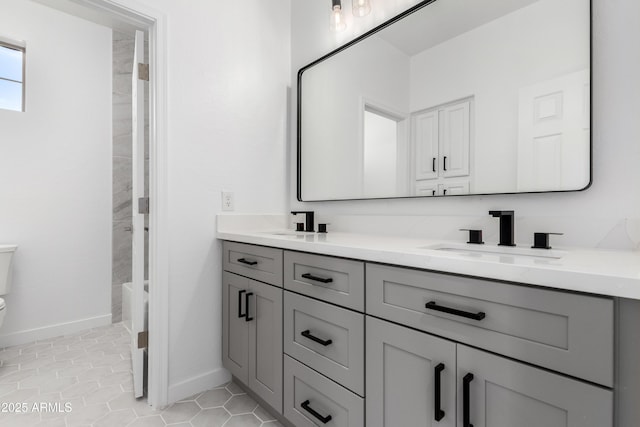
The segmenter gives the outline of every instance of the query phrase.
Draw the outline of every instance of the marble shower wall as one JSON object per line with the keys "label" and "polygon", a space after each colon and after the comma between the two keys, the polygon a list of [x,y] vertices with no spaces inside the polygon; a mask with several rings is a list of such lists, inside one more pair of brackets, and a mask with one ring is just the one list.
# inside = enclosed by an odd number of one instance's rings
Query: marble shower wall
{"label": "marble shower wall", "polygon": [[131,280],[131,247],[132,172],[132,151],[131,86],[134,42],[132,34],[126,34],[113,31],[113,190],[113,200],[112,289],[112,321],[116,323],[122,320],[122,284]]}
{"label": "marble shower wall", "polygon": [[[113,202],[112,289],[112,319],[114,323],[122,321],[122,284],[131,281],[132,261],[131,227],[132,199],[132,124],[131,113],[132,91],[132,77],[134,42],[133,34],[127,34],[114,31],[113,36],[113,189]],[[144,108],[147,112],[145,116],[145,166],[146,184],[145,194],[148,195],[148,108]],[[148,250],[148,233],[145,237],[145,245]],[[148,102],[148,90],[145,90],[145,101]],[[148,47],[145,42],[145,57],[147,58]],[[148,267],[145,259],[145,278]]]}

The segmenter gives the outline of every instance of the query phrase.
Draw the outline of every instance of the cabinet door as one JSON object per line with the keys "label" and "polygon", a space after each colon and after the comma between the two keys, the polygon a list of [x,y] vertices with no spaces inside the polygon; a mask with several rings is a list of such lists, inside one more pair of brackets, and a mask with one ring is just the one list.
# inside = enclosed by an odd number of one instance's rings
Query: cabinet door
{"label": "cabinet door", "polygon": [[433,179],[438,177],[438,167],[439,131],[438,110],[431,111],[419,114],[413,117],[413,142],[415,153],[416,164],[415,179],[418,180]]}
{"label": "cabinet door", "polygon": [[[366,426],[371,427],[422,426],[445,427],[455,427],[455,378],[456,374],[455,343],[367,316],[366,321]],[[439,394],[439,407],[436,401]]]}
{"label": "cabinet door", "polygon": [[460,182],[445,182],[439,185],[439,195],[447,196],[448,195],[454,195],[469,194],[469,181],[462,181]]}
{"label": "cabinet door", "polygon": [[282,340],[282,289],[249,279],[250,296],[247,309],[249,318],[249,331],[248,350],[249,358],[248,387],[280,413],[282,413],[282,355],[283,351]]}
{"label": "cabinet door", "polygon": [[223,301],[222,305],[223,313],[223,366],[228,369],[231,373],[241,381],[246,384],[248,379],[249,329],[249,324],[243,315],[246,311],[245,296],[249,288],[249,280],[243,277],[227,272],[223,272]]}
{"label": "cabinet door", "polygon": [[437,181],[429,181],[421,180],[415,182],[415,196],[436,196],[438,193],[438,185]]}
{"label": "cabinet door", "polygon": [[441,164],[442,168],[440,176],[445,177],[452,177],[465,176],[469,175],[470,139],[471,135],[470,128],[470,101],[466,101],[457,104],[444,107],[440,110],[440,148]]}
{"label": "cabinet door", "polygon": [[613,424],[612,391],[543,370],[458,344],[458,427],[493,427],[611,427]]}

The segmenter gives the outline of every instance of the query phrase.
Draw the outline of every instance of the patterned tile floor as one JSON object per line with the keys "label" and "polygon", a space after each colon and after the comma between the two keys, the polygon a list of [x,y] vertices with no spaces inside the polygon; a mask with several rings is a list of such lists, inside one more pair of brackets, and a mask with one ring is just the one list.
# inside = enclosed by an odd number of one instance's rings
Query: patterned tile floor
{"label": "patterned tile floor", "polygon": [[[239,387],[233,383],[197,395],[179,402],[162,411],[153,411],[144,400],[136,400],[133,396],[130,357],[130,335],[124,326],[120,323],[75,334],[7,348],[0,350],[0,427],[29,427],[33,426],[64,427],[167,427],[283,427]],[[25,409],[21,414],[17,409]]]}

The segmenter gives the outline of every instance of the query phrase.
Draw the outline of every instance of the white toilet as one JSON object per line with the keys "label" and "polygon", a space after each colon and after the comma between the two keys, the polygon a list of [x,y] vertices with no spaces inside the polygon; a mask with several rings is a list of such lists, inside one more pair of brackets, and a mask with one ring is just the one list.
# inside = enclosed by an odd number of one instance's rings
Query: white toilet
{"label": "white toilet", "polygon": [[1,296],[5,295],[9,293],[12,279],[11,271],[12,271],[11,267],[13,255],[17,248],[17,245],[0,245],[0,326],[1,328],[6,311],[6,305],[4,300]]}

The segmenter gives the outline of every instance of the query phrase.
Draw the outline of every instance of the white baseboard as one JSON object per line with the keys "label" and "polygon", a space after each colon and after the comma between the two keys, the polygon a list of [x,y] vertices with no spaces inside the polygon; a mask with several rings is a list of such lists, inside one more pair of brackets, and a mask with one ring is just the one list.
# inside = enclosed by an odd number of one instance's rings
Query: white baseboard
{"label": "white baseboard", "polygon": [[14,332],[4,335],[0,335],[0,348],[24,344],[55,337],[71,334],[96,327],[106,326],[112,323],[112,317],[110,313],[107,315],[100,316],[64,323],[56,324],[28,330]]}
{"label": "white baseboard", "polygon": [[169,386],[168,395],[168,404],[171,404],[183,399],[190,397],[198,393],[217,387],[230,381],[231,379],[231,374],[225,368],[219,368],[209,372]]}

